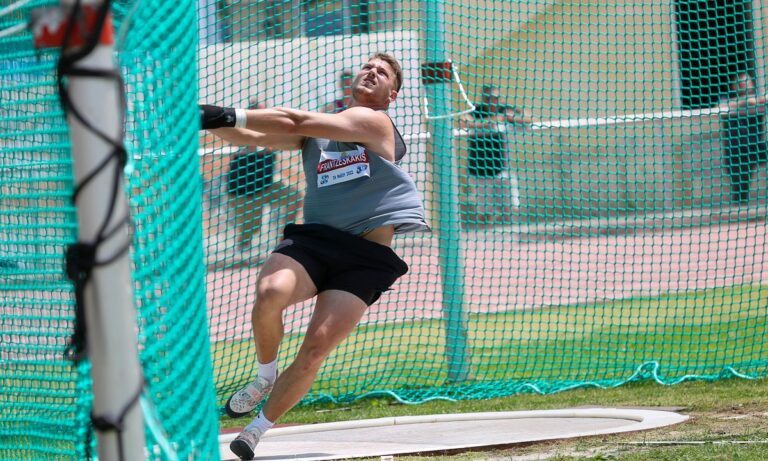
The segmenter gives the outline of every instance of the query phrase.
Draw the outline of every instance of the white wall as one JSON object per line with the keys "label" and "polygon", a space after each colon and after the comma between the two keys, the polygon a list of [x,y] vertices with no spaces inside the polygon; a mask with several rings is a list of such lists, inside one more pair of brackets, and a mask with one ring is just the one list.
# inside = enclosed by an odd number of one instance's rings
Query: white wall
{"label": "white wall", "polygon": [[256,96],[271,106],[284,106],[308,110],[316,110],[341,94],[336,86],[339,73],[344,68],[357,69],[376,51],[390,52],[400,61],[404,72],[404,84],[397,101],[390,110],[390,115],[404,134],[424,132],[419,105],[420,92],[418,34],[410,31],[398,31],[386,33],[349,36],[335,36],[254,42],[244,42],[204,46],[199,50],[200,102],[230,106],[245,106],[250,96]]}

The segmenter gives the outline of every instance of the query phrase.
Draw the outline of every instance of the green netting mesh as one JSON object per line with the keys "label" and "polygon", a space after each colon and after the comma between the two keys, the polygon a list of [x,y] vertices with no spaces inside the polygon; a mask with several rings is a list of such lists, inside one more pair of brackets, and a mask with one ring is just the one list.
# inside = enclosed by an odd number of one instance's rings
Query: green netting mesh
{"label": "green netting mesh", "polygon": [[[217,425],[205,304],[205,270],[201,240],[200,202],[201,184],[197,162],[196,67],[196,20],[194,2],[124,1],[113,5],[119,38],[116,58],[124,75],[128,109],[126,141],[130,159],[125,173],[135,232],[133,252],[135,301],[138,311],[140,355],[148,387],[147,459],[218,459]],[[63,251],[77,239],[76,211],[72,204],[73,179],[68,130],[55,89],[56,50],[33,50],[31,33],[23,28],[11,34],[0,33],[0,386],[0,460],[84,459],[88,451],[91,386],[88,362],[76,368],[62,357],[73,328],[74,294],[63,272]],[[27,23],[32,8],[57,2],[30,2],[10,14],[0,16],[0,31]]]}
{"label": "green netting mesh", "polygon": [[[329,358],[305,402],[386,394],[411,403],[436,398],[485,398],[530,391],[551,392],[581,386],[611,386],[649,377],[667,385],[687,379],[766,375],[766,352],[765,157],[763,101],[748,104],[733,84],[746,75],[764,93],[765,11],[752,2],[659,1],[402,1],[364,0],[250,1],[201,4],[200,93],[206,103],[245,107],[252,103],[331,111],[343,106],[342,71],[357,68],[374,51],[392,52],[405,67],[405,85],[390,113],[408,141],[410,153],[403,165],[423,192],[434,233],[396,238],[395,248],[411,266],[411,271],[373,307],[355,333]],[[246,149],[231,148],[204,133],[201,162],[205,183],[203,202],[209,307],[218,403],[254,376],[256,360],[250,337],[250,313],[258,271],[304,188],[298,152],[277,152],[272,163]],[[285,367],[296,353],[313,306],[309,303],[288,309],[280,364]],[[451,59],[461,81],[422,81],[422,65]]]}

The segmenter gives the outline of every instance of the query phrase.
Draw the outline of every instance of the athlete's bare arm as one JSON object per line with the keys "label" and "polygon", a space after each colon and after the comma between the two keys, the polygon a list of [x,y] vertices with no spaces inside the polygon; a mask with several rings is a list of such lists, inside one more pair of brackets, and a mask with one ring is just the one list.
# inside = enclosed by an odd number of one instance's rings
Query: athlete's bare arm
{"label": "athlete's bare arm", "polygon": [[297,135],[269,134],[243,128],[220,128],[209,130],[211,133],[235,146],[253,146],[266,147],[275,150],[296,150],[301,148],[305,138]]}
{"label": "athlete's bare arm", "polygon": [[329,114],[284,108],[263,109],[247,110],[246,128],[258,132],[275,135],[325,138],[343,142],[354,142],[362,145],[391,162],[395,161],[394,129],[388,116],[381,112],[376,111],[366,107],[353,107],[345,111],[337,114]]}

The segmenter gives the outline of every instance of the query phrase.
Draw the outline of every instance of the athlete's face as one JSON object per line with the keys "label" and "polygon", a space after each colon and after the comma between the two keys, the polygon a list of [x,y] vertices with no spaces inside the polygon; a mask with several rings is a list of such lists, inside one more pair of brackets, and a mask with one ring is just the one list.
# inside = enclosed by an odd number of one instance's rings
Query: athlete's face
{"label": "athlete's face", "polygon": [[358,104],[375,108],[386,107],[397,98],[397,91],[395,90],[396,80],[396,76],[395,72],[387,62],[377,58],[374,58],[367,62],[356,75],[353,84],[353,96]]}

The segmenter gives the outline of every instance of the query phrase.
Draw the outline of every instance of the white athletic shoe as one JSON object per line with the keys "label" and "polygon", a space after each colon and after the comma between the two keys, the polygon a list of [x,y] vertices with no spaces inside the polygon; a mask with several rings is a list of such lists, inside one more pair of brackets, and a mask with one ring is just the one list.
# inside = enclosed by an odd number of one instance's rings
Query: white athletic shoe
{"label": "white athletic shoe", "polygon": [[243,430],[230,444],[230,450],[242,460],[252,460],[254,457],[254,450],[260,439],[261,435],[258,431],[253,431]]}
{"label": "white athletic shoe", "polygon": [[258,404],[267,396],[272,389],[273,383],[262,377],[257,377],[257,379],[232,395],[228,400],[225,406],[226,413],[232,418],[237,418],[245,416],[255,409]]}

